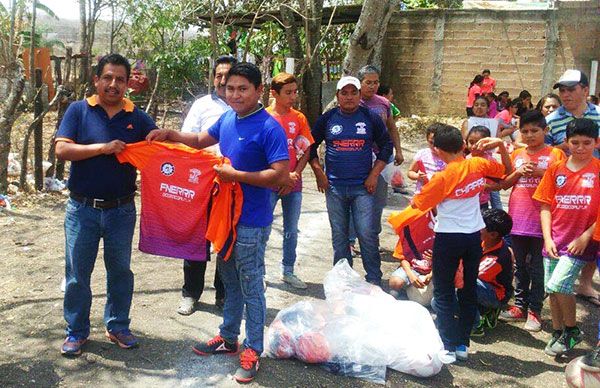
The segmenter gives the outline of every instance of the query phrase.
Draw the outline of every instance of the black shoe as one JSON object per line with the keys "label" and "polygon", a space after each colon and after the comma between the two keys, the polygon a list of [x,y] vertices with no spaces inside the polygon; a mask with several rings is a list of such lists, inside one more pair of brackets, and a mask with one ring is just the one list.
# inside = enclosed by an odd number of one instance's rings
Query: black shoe
{"label": "black shoe", "polygon": [[581,367],[582,369],[594,372],[600,372],[600,346],[596,346],[593,350],[584,356],[581,363]]}
{"label": "black shoe", "polygon": [[232,343],[228,342],[218,334],[217,336],[207,342],[200,342],[193,346],[193,350],[196,354],[200,355],[225,354],[237,354],[239,346],[237,341]]}
{"label": "black shoe", "polygon": [[239,383],[248,383],[252,381],[255,377],[259,368],[259,357],[257,353],[253,350],[249,348],[245,348],[240,355],[240,368],[238,368],[233,378]]}
{"label": "black shoe", "polygon": [[557,355],[561,355],[569,351],[582,341],[583,333],[579,328],[575,328],[570,330],[564,330],[562,335],[551,347],[551,351]]}

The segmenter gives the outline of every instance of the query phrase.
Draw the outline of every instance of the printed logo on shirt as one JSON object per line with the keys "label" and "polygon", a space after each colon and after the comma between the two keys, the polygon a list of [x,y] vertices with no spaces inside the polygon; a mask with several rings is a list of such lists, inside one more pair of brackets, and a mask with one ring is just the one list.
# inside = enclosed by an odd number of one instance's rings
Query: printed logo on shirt
{"label": "printed logo on shirt", "polygon": [[363,135],[367,134],[366,133],[366,124],[363,122],[359,122],[355,124],[356,128],[356,134]]}
{"label": "printed logo on shirt", "polygon": [[160,183],[160,191],[163,197],[173,199],[179,201],[190,202],[194,199],[195,195],[195,191],[190,189],[185,188],[178,186],[165,183]]}
{"label": "printed logo on shirt", "polygon": [[335,125],[330,128],[330,132],[334,135],[336,135],[340,134],[343,130],[343,129],[342,125]]}
{"label": "printed logo on shirt", "polygon": [[294,134],[296,131],[296,123],[294,122],[290,122],[288,123],[289,127],[289,132],[290,134]]}
{"label": "printed logo on shirt", "polygon": [[199,183],[199,176],[201,175],[201,171],[197,169],[193,168],[189,170],[189,176],[188,181],[195,184]]}
{"label": "printed logo on shirt", "polygon": [[521,167],[525,162],[523,159],[520,158],[515,161],[515,168],[517,169]]}
{"label": "printed logo on shirt", "polygon": [[126,128],[130,130],[132,130],[134,128],[132,124],[130,124],[132,123],[128,124]]}
{"label": "printed logo on shirt", "polygon": [[463,187],[456,188],[454,194],[457,198],[469,196],[474,196],[469,194],[473,193],[477,193],[481,191],[485,185],[485,178],[482,177],[470,183]]}
{"label": "printed logo on shirt", "polygon": [[555,179],[556,186],[560,188],[564,186],[566,183],[567,179],[565,175],[559,174],[561,175],[557,175]]}
{"label": "printed logo on shirt", "polygon": [[593,188],[594,186],[595,178],[595,174],[593,173],[586,173],[582,175],[582,187],[585,188]]}
{"label": "printed logo on shirt", "polygon": [[361,151],[365,144],[365,139],[346,139],[344,140],[333,140],[332,144],[336,151],[345,152],[352,152]]}
{"label": "printed logo on shirt", "polygon": [[543,169],[547,169],[549,165],[551,158],[552,157],[546,156],[542,156],[538,157],[538,162],[537,167]]}
{"label": "printed logo on shirt", "polygon": [[175,169],[173,164],[169,162],[166,162],[162,164],[160,169],[162,174],[166,176],[170,176],[174,174]]}
{"label": "printed logo on shirt", "polygon": [[592,195],[556,195],[555,198],[557,204],[557,208],[567,210],[585,210],[591,203]]}
{"label": "printed logo on shirt", "polygon": [[288,138],[287,141],[288,149],[290,149],[294,148],[293,141],[293,139]]}

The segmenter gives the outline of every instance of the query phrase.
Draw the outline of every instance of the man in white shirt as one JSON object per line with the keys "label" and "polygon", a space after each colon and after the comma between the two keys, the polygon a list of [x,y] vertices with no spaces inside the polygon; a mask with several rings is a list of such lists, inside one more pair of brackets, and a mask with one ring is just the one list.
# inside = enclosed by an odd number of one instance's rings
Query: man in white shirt
{"label": "man in white shirt", "polygon": [[[232,56],[220,56],[215,62],[213,69],[213,92],[196,100],[190,109],[183,123],[182,132],[190,132],[197,133],[208,130],[220,117],[227,110],[231,109],[225,100],[225,83],[229,70],[238,61]],[[204,281],[207,262],[184,260],[183,270],[184,274],[184,283],[182,289],[182,298],[177,312],[182,315],[190,315],[195,311],[197,304],[204,289]],[[224,298],[224,287],[217,271],[215,271],[214,286],[216,290],[215,305],[219,308],[223,308]],[[205,149],[221,156],[218,144]]]}

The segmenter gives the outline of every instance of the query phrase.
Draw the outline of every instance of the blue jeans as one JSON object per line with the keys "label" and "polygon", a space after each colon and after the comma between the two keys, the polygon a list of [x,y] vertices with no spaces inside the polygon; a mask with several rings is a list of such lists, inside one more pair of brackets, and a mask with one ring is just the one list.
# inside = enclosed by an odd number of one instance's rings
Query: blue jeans
{"label": "blue jeans", "polygon": [[501,201],[500,192],[496,191],[490,191],[490,201],[491,207],[492,209],[496,209],[503,210],[502,202]]}
{"label": "blue jeans", "polygon": [[243,347],[252,349],[260,355],[263,350],[264,327],[266,319],[266,301],[263,281],[265,272],[265,251],[271,227],[250,227],[237,225],[237,237],[231,257],[225,262],[221,256],[218,257],[217,267],[225,289],[225,299],[223,313],[223,322],[220,326],[220,336],[232,342],[237,341],[245,307],[246,315],[246,337]]}
{"label": "blue jeans", "polygon": [[[374,194],[375,200],[375,205],[373,213],[376,231],[379,236],[382,230],[382,224],[381,217],[382,219],[383,210],[387,204],[388,184],[382,176],[380,175],[377,182],[376,190]],[[356,239],[356,233],[354,224],[353,217],[351,217],[349,227],[349,243],[355,244]]]}
{"label": "blue jeans", "polygon": [[375,284],[380,284],[382,275],[381,268],[381,260],[379,252],[379,238],[374,216],[375,208],[375,199],[374,195],[369,194],[363,185],[337,186],[331,185],[326,194],[326,202],[332,234],[332,242],[334,253],[334,264],[345,257],[352,267],[353,261],[348,243],[350,218],[354,223],[361,249],[361,254],[366,274],[366,280]]}
{"label": "blue jeans", "polygon": [[297,257],[296,252],[298,236],[298,226],[301,210],[302,196],[302,192],[292,192],[282,197],[275,192],[271,192],[271,201],[272,209],[274,210],[279,199],[281,199],[283,222],[283,247],[282,270],[283,275],[290,275],[294,273],[294,266]]}
{"label": "blue jeans", "polygon": [[[455,351],[456,346],[462,345],[469,346],[471,329],[475,321],[477,312],[477,301],[476,284],[480,259],[482,255],[480,232],[470,234],[458,233],[436,233],[433,249],[433,260],[432,265],[435,305],[431,303],[437,314],[436,323],[445,349],[449,351]],[[456,291],[454,282],[456,273],[461,259],[463,263],[463,288]],[[454,318],[456,311],[458,311],[458,319]],[[458,299],[458,310],[455,305]]]}
{"label": "blue jeans", "polygon": [[[477,279],[476,287],[477,301],[478,305],[487,308],[500,308],[501,304],[497,297],[494,288],[491,284],[481,280]],[[440,308],[439,304],[434,298],[431,303],[433,311],[437,312]],[[480,315],[479,310],[477,310],[475,319],[473,327],[476,327],[479,323],[480,319]],[[453,310],[456,316],[459,312],[458,301],[455,298]]]}
{"label": "blue jeans", "polygon": [[67,323],[66,335],[75,335],[88,338],[90,330],[90,322],[89,317],[92,298],[90,279],[96,260],[100,239],[104,241],[104,259],[107,275],[107,298],[104,315],[104,320],[107,330],[116,331],[128,328],[130,323],[129,315],[134,285],[134,277],[130,267],[132,241],[136,220],[136,211],[134,202],[110,209],[95,209],[69,198],[67,205],[64,226],[66,239],[65,246],[66,268],[65,267],[66,287],[64,298],[64,317]]}

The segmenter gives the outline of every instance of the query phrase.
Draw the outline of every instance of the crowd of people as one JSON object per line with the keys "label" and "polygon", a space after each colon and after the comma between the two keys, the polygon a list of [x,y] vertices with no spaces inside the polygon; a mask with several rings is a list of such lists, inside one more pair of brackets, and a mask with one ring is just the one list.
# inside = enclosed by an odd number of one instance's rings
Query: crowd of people
{"label": "crowd of people", "polygon": [[[295,271],[298,224],[302,206],[303,171],[308,164],[314,172],[318,191],[324,194],[332,234],[333,264],[360,255],[368,283],[383,286],[379,237],[389,186],[381,174],[386,166],[405,162],[395,122],[400,110],[392,103],[394,91],[380,83],[378,68],[367,64],[353,76],[344,76],[336,84],[336,106],[321,115],[311,128],[305,116],[295,108],[299,84],[294,74],[278,73],[269,85],[273,103],[265,108],[260,102],[265,88],[258,67],[225,55],[214,63],[214,92],[195,101],[180,130],[158,129],[153,120],[124,97],[131,68],[127,60],[116,53],[101,58],[94,79],[97,94],[69,106],[55,138],[58,158],[72,161],[65,220],[66,254],[64,313],[68,328],[60,352],[66,356],[79,356],[90,334],[91,274],[102,239],[107,274],[106,337],[122,348],[136,347],[139,342],[128,326],[133,289],[133,274],[130,269],[131,244],[135,227],[136,168],[116,157],[133,143],[176,142],[226,158],[228,162],[215,165],[216,181],[240,186],[244,204],[232,204],[231,228],[224,244],[233,243],[232,249],[217,249],[215,279],[216,305],[223,309],[223,321],[216,336],[192,346],[197,355],[239,354],[240,365],[233,377],[239,382],[252,382],[258,371],[266,321],[265,254],[275,207],[281,202],[283,219],[282,280],[291,287],[303,289],[308,286]],[[575,315],[575,282],[582,272],[578,294],[600,305],[592,287],[600,231],[594,231],[600,193],[600,163],[596,157],[600,108],[586,100],[590,88],[585,73],[569,69],[554,86],[559,95],[548,94],[533,108],[530,93],[524,91],[512,101],[506,91],[494,96],[496,82],[486,69],[470,83],[466,119],[461,129],[440,122],[430,126],[424,134],[429,147],[417,152],[408,169],[408,178],[417,184],[409,207],[389,219],[396,231],[423,226],[419,240],[401,231],[399,245],[406,242],[414,254],[393,253],[400,261],[398,269],[389,275],[390,293],[401,299],[412,290],[429,290],[429,296],[418,300],[425,305],[431,304],[445,349],[457,360],[467,360],[471,336],[482,336],[500,320],[524,320],[526,330],[541,331],[544,294],[548,295],[554,332],[544,351],[550,355],[565,354],[583,339]],[[178,314],[192,315],[203,292],[209,252],[200,260],[184,257],[182,294]],[[165,198],[188,199],[199,193],[165,184]],[[160,174],[171,177],[178,169],[166,161],[160,167]],[[503,208],[498,191],[511,189],[507,212]],[[598,348],[586,360],[591,367],[599,368]],[[246,318],[244,343],[238,343],[241,323]],[[189,170],[189,182],[198,183],[199,171]],[[324,158],[318,151],[324,144]],[[507,305],[514,293],[514,305]]]}

